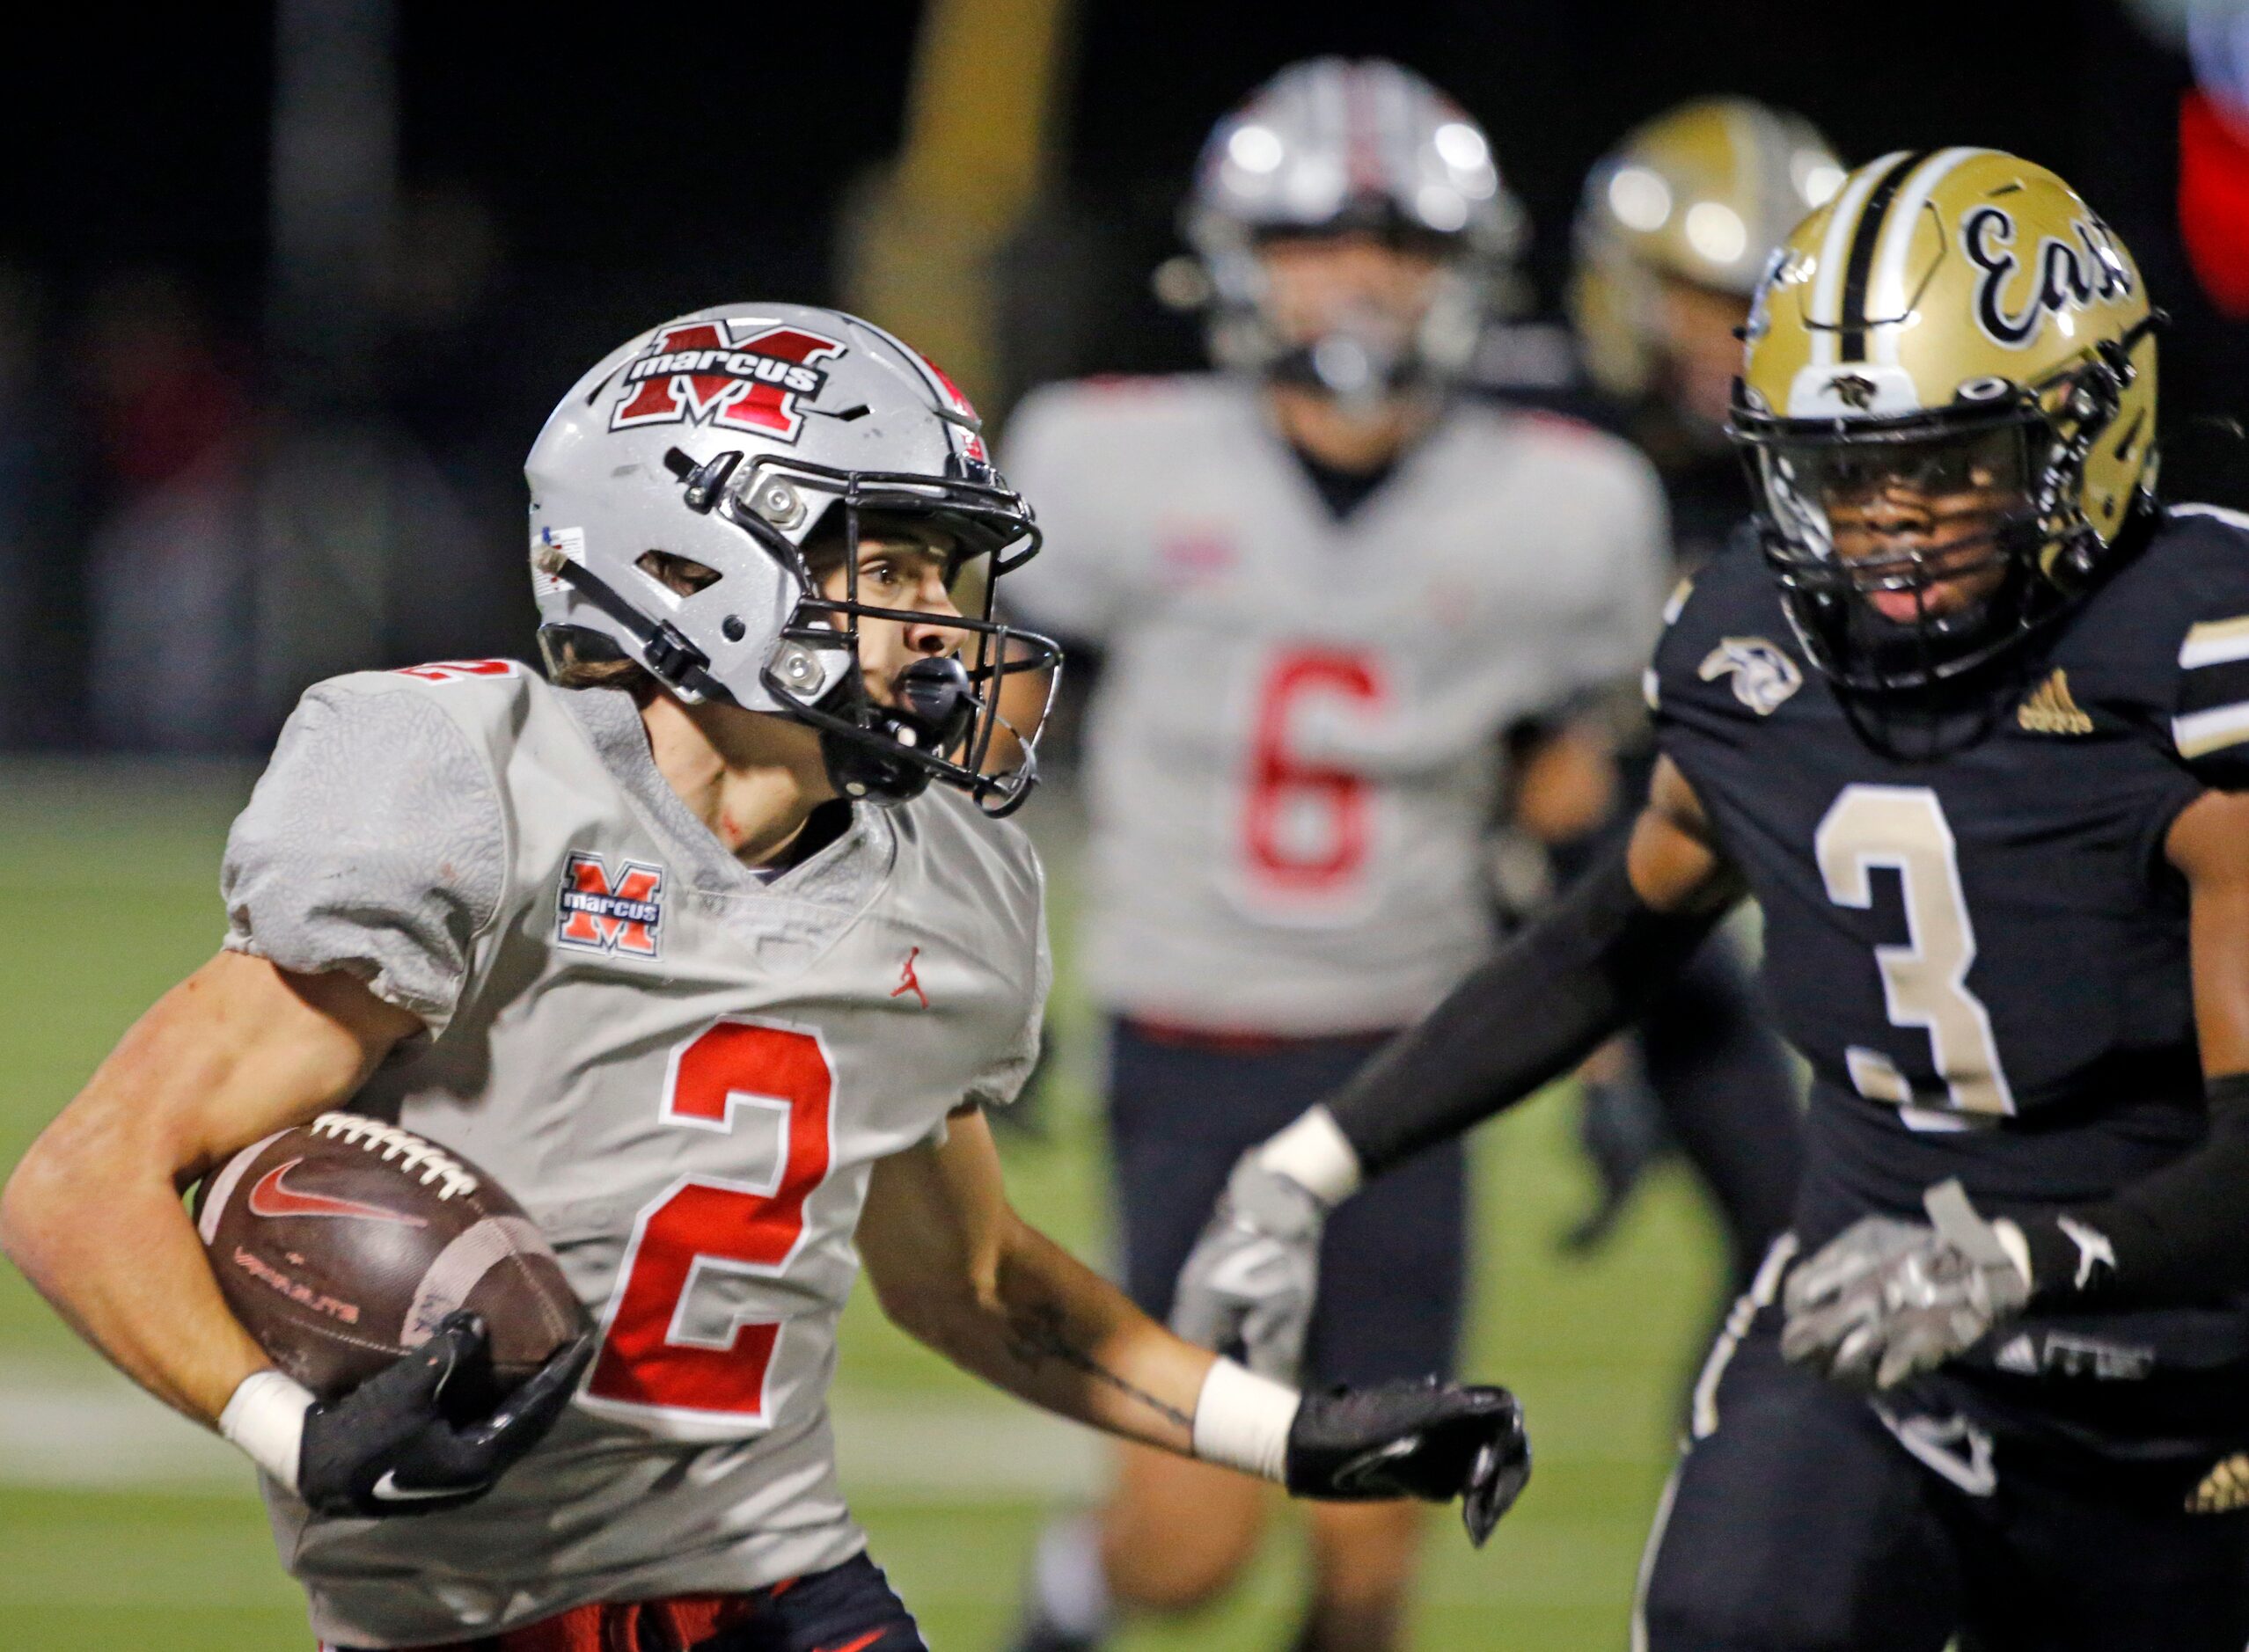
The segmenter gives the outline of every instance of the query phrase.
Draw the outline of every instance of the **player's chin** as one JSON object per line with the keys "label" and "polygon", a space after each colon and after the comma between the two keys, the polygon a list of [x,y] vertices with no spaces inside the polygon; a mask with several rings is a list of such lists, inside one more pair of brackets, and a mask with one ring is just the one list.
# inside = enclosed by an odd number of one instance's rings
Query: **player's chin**
{"label": "player's chin", "polygon": [[1944,600],[1945,588],[1942,585],[1925,588],[1900,589],[1879,589],[1866,593],[1865,602],[1880,618],[1898,625],[1911,625],[1923,619],[1941,618],[1959,605]]}
{"label": "player's chin", "polygon": [[1871,584],[1859,594],[1873,613],[1885,621],[1902,626],[1949,620],[1969,613],[1991,596],[2004,578],[2004,569],[1991,566],[1989,553],[1979,552],[1962,556],[1949,568],[1941,567],[1914,582],[1893,586]]}

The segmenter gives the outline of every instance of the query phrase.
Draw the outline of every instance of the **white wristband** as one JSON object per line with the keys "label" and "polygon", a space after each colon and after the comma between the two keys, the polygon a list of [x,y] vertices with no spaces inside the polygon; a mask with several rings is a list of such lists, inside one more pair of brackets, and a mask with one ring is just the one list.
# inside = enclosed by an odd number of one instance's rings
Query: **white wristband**
{"label": "white wristband", "polygon": [[304,1416],[315,1400],[308,1389],[277,1371],[267,1369],[254,1372],[239,1385],[217,1420],[221,1435],[245,1452],[267,1474],[293,1492],[297,1485]]}
{"label": "white wristband", "polygon": [[1354,1195],[1361,1183],[1361,1167],[1355,1150],[1324,1105],[1316,1105],[1265,1142],[1257,1151],[1257,1162],[1264,1168],[1290,1178],[1330,1208]]}
{"label": "white wristband", "polygon": [[1300,1393],[1222,1357],[1212,1365],[1198,1395],[1192,1421],[1191,1443],[1195,1457],[1279,1483],[1285,1483],[1287,1439],[1300,1402]]}

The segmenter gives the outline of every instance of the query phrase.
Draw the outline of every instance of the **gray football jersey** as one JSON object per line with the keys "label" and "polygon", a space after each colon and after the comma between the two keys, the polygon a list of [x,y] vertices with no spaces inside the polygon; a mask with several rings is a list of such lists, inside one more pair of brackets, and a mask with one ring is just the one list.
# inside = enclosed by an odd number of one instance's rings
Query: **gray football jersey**
{"label": "gray football jersey", "polygon": [[1024,401],[1007,433],[1006,472],[1037,508],[1048,545],[1007,587],[1031,621],[1101,646],[1107,659],[1086,734],[1091,843],[1085,969],[1096,998],[1122,1013],[1201,1027],[1296,1034],[1375,1029],[1418,1018],[1491,943],[1484,865],[1505,729],[1636,673],[1646,660],[1668,580],[1666,508],[1653,469],[1628,444],[1569,420],[1460,404],[1348,519],[1337,522],[1269,422],[1256,387],[1222,376],[1050,386]]}
{"label": "gray football jersey", "polygon": [[614,691],[560,691],[522,667],[493,661],[336,678],[306,694],[230,840],[223,879],[234,946],[296,970],[347,969],[425,1020],[431,1034],[395,1053],[350,1105],[453,1147],[496,1178],[546,1232],[604,1340],[582,1390],[553,1432],[482,1501],[461,1511],[382,1522],[319,1518],[271,1484],[267,1494],[282,1557],[309,1591],[314,1630],[329,1641],[385,1647],[483,1635],[588,1600],[752,1588],[844,1561],[864,1545],[837,1486],[825,1396],[836,1362],[835,1326],[858,1269],[853,1235],[875,1160],[939,1137],[963,1100],[1011,1100],[1033,1059],[1047,976],[1039,867],[1025,837],[941,788],[893,810],[861,807],[843,837],[769,884],[751,876],[690,813],[654,767],[635,706]]}

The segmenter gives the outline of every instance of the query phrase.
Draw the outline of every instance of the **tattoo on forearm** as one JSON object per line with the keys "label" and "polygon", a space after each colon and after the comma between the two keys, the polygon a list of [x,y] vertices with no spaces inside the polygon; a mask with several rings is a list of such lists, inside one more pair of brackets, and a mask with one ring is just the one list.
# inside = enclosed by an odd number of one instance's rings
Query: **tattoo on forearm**
{"label": "tattoo on forearm", "polygon": [[1051,1302],[1019,1307],[1009,1317],[1009,1351],[1026,1366],[1036,1370],[1049,1360],[1056,1360],[1082,1372],[1129,1398],[1137,1400],[1191,1434],[1193,1417],[1136,1386],[1101,1364],[1070,1338],[1062,1307]]}

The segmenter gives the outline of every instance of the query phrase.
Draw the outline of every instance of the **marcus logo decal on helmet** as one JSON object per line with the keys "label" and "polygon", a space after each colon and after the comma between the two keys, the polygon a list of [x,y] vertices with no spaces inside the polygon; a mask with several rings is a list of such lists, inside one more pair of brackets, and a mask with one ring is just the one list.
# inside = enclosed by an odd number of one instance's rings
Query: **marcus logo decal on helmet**
{"label": "marcus logo decal on helmet", "polygon": [[748,325],[722,318],[660,329],[652,336],[644,354],[626,367],[608,426],[613,431],[641,425],[692,423],[763,434],[793,443],[803,423],[796,398],[818,397],[827,377],[814,363],[842,354],[841,341],[795,327]]}
{"label": "marcus logo decal on helmet", "polygon": [[[1036,783],[1037,735],[1059,676],[1060,650],[1051,640],[1009,626],[997,606],[1001,577],[1036,553],[1041,538],[1029,507],[990,465],[976,411],[947,376],[890,333],[839,311],[786,303],[707,309],[666,323],[611,354],[563,398],[528,457],[533,582],[550,670],[615,659],[634,662],[683,701],[720,701],[816,727],[831,778],[845,795],[887,804],[914,797],[934,778],[963,790],[990,814],[1010,813]],[[894,610],[861,600],[861,540],[905,539],[944,555],[948,607]],[[944,635],[945,644],[872,682],[859,647],[862,620],[889,621]]]}
{"label": "marcus logo decal on helmet", "polygon": [[1754,301],[1729,429],[1750,471],[1762,548],[1807,661],[1844,688],[1870,692],[1916,689],[1977,670],[2060,615],[2113,563],[2119,541],[2150,506],[2156,467],[2156,317],[2129,254],[2082,197],[2048,169],[1994,150],[1958,148],[1886,155],[1862,167],[1775,252]]}

